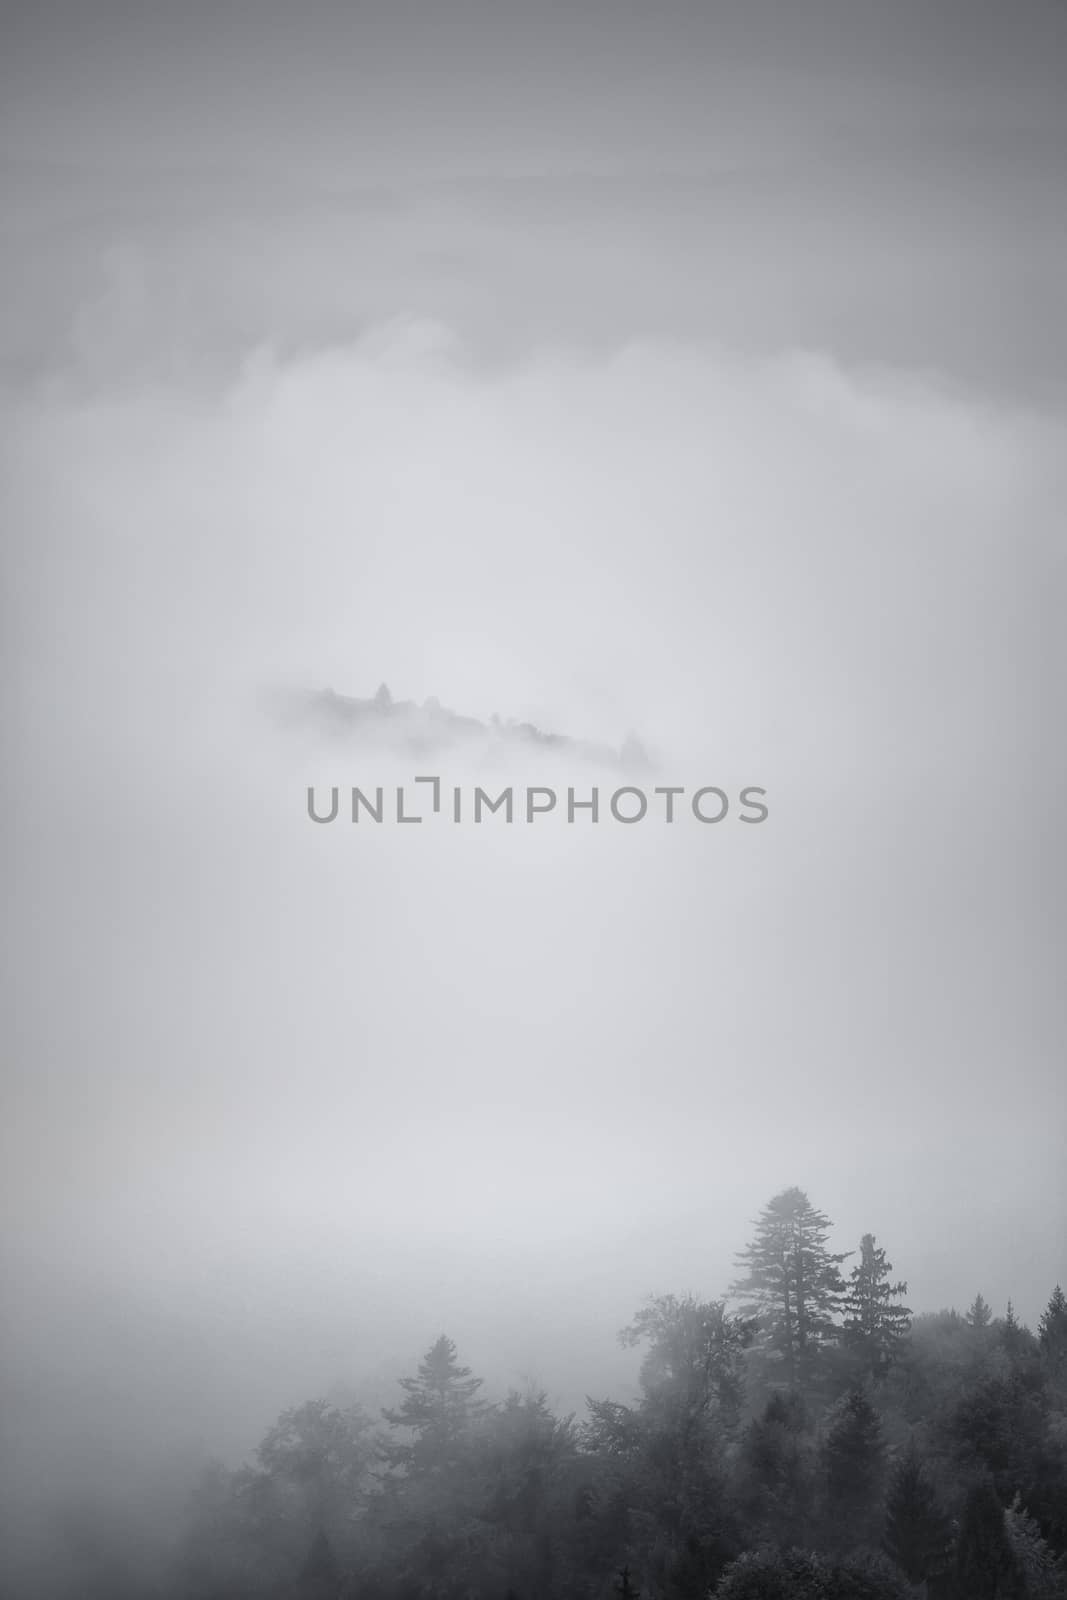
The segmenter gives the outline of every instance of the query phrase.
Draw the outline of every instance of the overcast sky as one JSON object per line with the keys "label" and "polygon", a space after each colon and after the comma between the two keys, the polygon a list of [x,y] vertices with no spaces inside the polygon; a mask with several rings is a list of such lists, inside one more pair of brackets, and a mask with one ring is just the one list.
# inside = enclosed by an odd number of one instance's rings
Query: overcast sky
{"label": "overcast sky", "polygon": [[[839,1250],[875,1231],[921,1310],[984,1297],[1034,1322],[1064,1266],[1062,755],[1067,228],[1067,8],[1058,3],[507,6],[114,6],[3,6],[0,79],[3,708],[7,781],[2,1242],[10,1335],[6,1380],[27,1436],[47,1397],[77,1396],[46,1439],[42,1479],[93,1451],[116,1404],[154,1439],[239,1454],[283,1407],[330,1386],[399,1377],[443,1328],[497,1387],[536,1375],[567,1408],[631,1381],[614,1333],[650,1291],[724,1292],[760,1206],[796,1182],[834,1219]],[[262,718],[260,689],[308,685],[368,696],[384,678],[395,693],[615,743],[637,732],[672,783],[766,786],[772,812],[765,827],[313,828],[303,810],[307,782],[372,785],[405,776],[367,748],[321,747]]]}

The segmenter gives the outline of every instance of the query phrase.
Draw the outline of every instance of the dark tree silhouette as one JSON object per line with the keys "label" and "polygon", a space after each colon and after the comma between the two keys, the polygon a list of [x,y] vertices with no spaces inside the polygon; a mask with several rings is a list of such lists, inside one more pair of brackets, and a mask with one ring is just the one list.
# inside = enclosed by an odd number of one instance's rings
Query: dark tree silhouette
{"label": "dark tree silhouette", "polygon": [[979,1292],[966,1313],[966,1322],[975,1329],[984,1329],[990,1325],[992,1318],[992,1310]]}
{"label": "dark tree silhouette", "polygon": [[783,1363],[785,1380],[791,1387],[811,1381],[821,1348],[834,1335],[835,1317],[846,1290],[838,1266],[848,1255],[829,1252],[826,1243],[831,1224],[800,1189],[793,1186],[773,1198],[760,1214],[753,1241],[736,1260],[745,1273],[731,1288],[731,1294],[743,1301],[742,1311],[757,1316],[769,1352]]}
{"label": "dark tree silhouette", "polygon": [[885,1251],[877,1247],[874,1236],[868,1232],[861,1240],[859,1262],[851,1273],[844,1302],[844,1336],[846,1344],[857,1353],[873,1376],[880,1379],[886,1375],[910,1326],[911,1312],[901,1301],[907,1290],[906,1282],[890,1283],[892,1266],[886,1259]]}
{"label": "dark tree silhouette", "polygon": [[392,1427],[411,1429],[415,1438],[409,1443],[388,1442],[383,1448],[389,1465],[405,1467],[410,1473],[441,1472],[455,1464],[472,1425],[487,1410],[484,1403],[476,1398],[483,1381],[471,1375],[471,1369],[459,1365],[454,1342],[442,1334],[419,1363],[417,1375],[399,1380],[406,1395],[398,1408],[385,1408],[381,1414]]}
{"label": "dark tree silhouette", "polygon": [[1038,1345],[1042,1356],[1054,1378],[1067,1377],[1067,1301],[1061,1287],[1057,1284],[1038,1324]]}
{"label": "dark tree silhouette", "polygon": [[[728,1315],[722,1301],[666,1294],[649,1300],[619,1337],[642,1352],[639,1395],[629,1403],[591,1399],[585,1426],[555,1416],[542,1393],[515,1394],[492,1406],[446,1336],[437,1339],[401,1388],[376,1437],[363,1413],[317,1401],[285,1411],[266,1435],[251,1465],[207,1472],[194,1494],[164,1587],[122,1579],[118,1552],[90,1525],[99,1550],[79,1544],[87,1600],[159,1592],[194,1600],[248,1600],[251,1595],[299,1600],[529,1600],[550,1595],[599,1600],[614,1594],[682,1600],[915,1600],[1063,1600],[1067,1592],[1067,1306],[1056,1288],[1034,1337],[1009,1308],[995,1323],[980,1295],[966,1318],[956,1311],[910,1317],[883,1251],[867,1233],[846,1288],[827,1240],[829,1222],[794,1188],[765,1207],[736,1287],[755,1316]],[[909,1443],[887,1463],[887,1443],[909,1437]]]}

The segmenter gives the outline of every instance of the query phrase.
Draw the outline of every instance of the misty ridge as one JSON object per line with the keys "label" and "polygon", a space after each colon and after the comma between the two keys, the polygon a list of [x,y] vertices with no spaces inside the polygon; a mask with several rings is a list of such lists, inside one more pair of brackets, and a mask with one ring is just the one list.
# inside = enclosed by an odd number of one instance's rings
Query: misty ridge
{"label": "misty ridge", "polygon": [[[527,824],[557,811],[572,825],[580,819],[596,824],[609,818],[624,826],[641,823],[652,815],[669,824],[690,813],[703,825],[718,825],[732,812],[731,796],[717,784],[701,784],[688,794],[685,784],[655,785],[652,795],[632,781],[652,771],[652,763],[635,735],[629,735],[619,750],[542,730],[531,723],[493,716],[486,722],[445,709],[434,696],[421,703],[395,700],[384,681],[372,699],[343,698],[332,691],[270,696],[269,701],[276,721],[319,733],[339,747],[357,754],[368,749],[428,761],[455,758],[503,771],[519,760],[527,769],[540,758],[612,769],[629,780],[602,795],[599,785],[567,785],[564,797],[553,787],[528,785],[518,803],[511,783],[494,796],[478,785],[470,795],[437,773],[413,775],[410,789],[429,788],[433,815],[447,813],[455,824],[471,818],[475,825],[500,812],[508,825],[522,816]],[[357,823],[362,815],[380,824],[387,811],[384,785],[351,786],[350,820]],[[341,785],[329,784],[329,798],[320,805],[314,784],[307,787],[307,815],[312,822],[328,826],[341,816]],[[767,820],[766,788],[748,783],[735,798],[741,821],[756,825]],[[425,819],[402,782],[395,789],[396,823],[420,824]]]}
{"label": "misty ridge", "polygon": [[681,1600],[1048,1600],[1067,1594],[1067,1301],[1057,1285],[1032,1333],[1009,1303],[998,1317],[979,1292],[965,1311],[913,1313],[885,1248],[868,1232],[851,1251],[832,1248],[830,1219],[793,1186],[765,1204],[721,1298],[665,1292],[649,1297],[617,1338],[641,1359],[634,1398],[587,1397],[584,1416],[556,1414],[544,1389],[533,1382],[494,1399],[444,1330],[373,1411],[341,1386],[283,1409],[245,1464],[173,1473],[169,1498],[142,1523],[89,1486],[48,1510],[48,1552],[34,1567],[16,1539],[6,1553],[8,1596],[132,1600]]}
{"label": "misty ridge", "polygon": [[313,731],[326,739],[343,740],[354,750],[368,747],[412,757],[456,755],[502,765],[510,758],[528,759],[543,755],[558,756],[634,774],[652,771],[654,765],[642,742],[631,733],[618,749],[604,743],[543,730],[530,722],[493,714],[487,721],[452,710],[430,695],[421,702],[394,698],[389,686],[383,681],[373,697],[363,698],[341,694],[330,688],[316,690],[276,689],[262,693],[263,709],[281,729]]}

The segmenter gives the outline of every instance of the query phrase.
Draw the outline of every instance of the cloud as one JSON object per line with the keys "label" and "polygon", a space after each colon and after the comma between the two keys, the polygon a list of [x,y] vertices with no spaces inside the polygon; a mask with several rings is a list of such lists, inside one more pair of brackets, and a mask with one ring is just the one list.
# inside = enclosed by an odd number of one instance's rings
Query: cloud
{"label": "cloud", "polygon": [[986,717],[970,678],[994,655],[1034,689],[1030,609],[1041,594],[1052,556],[1061,419],[984,405],[914,377],[850,371],[816,352],[753,362],[708,346],[634,343],[606,361],[547,351],[506,374],[482,375],[468,365],[453,329],[396,320],[343,347],[290,358],[262,348],[223,389],[126,383],[76,397],[49,392],[10,408],[9,492],[20,520],[30,602],[39,595],[37,675],[69,669],[76,641],[83,690],[99,669],[103,695],[189,695],[217,703],[221,684],[273,674],[368,694],[384,675],[402,698],[435,695],[484,717],[497,710],[618,743],[631,729],[669,744],[704,739],[767,752],[823,729],[862,744],[904,714],[911,743],[943,698],[960,718]]}
{"label": "cloud", "polygon": [[[786,1181],[805,1183],[840,1226],[843,1249],[874,1226],[922,1305],[983,1290],[1033,1315],[1054,1273],[1060,1176],[1054,830],[1061,779],[1047,750],[1063,647],[1055,627],[1064,425],[1058,413],[987,404],[912,374],[851,369],[817,351],[744,359],[715,345],[633,341],[608,358],[548,348],[504,372],[484,369],[452,326],[393,319],[342,345],[297,354],[263,344],[228,382],[117,378],[8,393],[3,466],[13,617],[3,685],[16,778],[7,937],[20,1020],[6,1088],[4,1246],[14,1281],[44,1280],[63,1304],[88,1273],[134,1316],[176,1317],[205,1350],[203,1404],[160,1348],[123,1379],[147,1420],[210,1434],[229,1393],[228,1440],[253,1437],[274,1410],[342,1374],[358,1376],[445,1326],[501,1382],[533,1361],[569,1405],[601,1382],[613,1332],[649,1288],[722,1287],[759,1204]],[[395,692],[619,743],[632,728],[656,750],[669,782],[766,785],[772,814],[765,829],[312,829],[305,816],[305,784],[410,781],[405,763],[289,742],[260,718],[255,695],[266,684],[370,695],[383,677]],[[87,1366],[27,1296],[14,1332],[20,1372]],[[1033,1252],[1024,1274],[1003,1217],[1024,1221]],[[542,1318],[553,1288],[566,1300],[565,1326]]]}
{"label": "cloud", "polygon": [[[855,9],[760,17],[748,5],[683,17],[521,23],[521,50],[503,13],[427,35],[352,13],[310,28],[257,14],[253,57],[240,17],[65,20],[30,10],[5,61],[0,399],[0,519],[4,528],[0,716],[7,770],[0,1240],[6,1295],[3,1400],[14,1419],[19,1535],[59,1489],[100,1483],[107,1448],[123,1503],[170,1446],[240,1454],[281,1408],[343,1381],[394,1379],[444,1327],[495,1388],[535,1369],[564,1407],[633,1379],[612,1338],[648,1290],[722,1292],[758,1208],[782,1185],[800,1182],[835,1220],[839,1249],[873,1228],[922,1308],[983,1294],[1033,1322],[1058,1272],[1063,1217],[1061,719],[1063,577],[1062,18],[1037,5],[960,53],[953,5],[878,27]],[[384,678],[397,698],[516,718],[614,747],[636,732],[669,782],[768,789],[766,827],[313,827],[305,786],[410,782],[410,755],[281,732],[260,714],[263,688],[369,696]],[[449,749],[443,780],[469,785],[482,775]]]}

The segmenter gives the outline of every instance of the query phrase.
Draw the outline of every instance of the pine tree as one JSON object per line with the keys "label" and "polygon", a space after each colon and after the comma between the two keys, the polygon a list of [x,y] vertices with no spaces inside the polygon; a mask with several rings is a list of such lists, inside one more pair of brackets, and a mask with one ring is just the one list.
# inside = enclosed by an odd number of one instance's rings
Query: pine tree
{"label": "pine tree", "polygon": [[736,1258],[746,1274],[732,1286],[730,1293],[743,1301],[743,1312],[757,1315],[765,1334],[767,1347],[783,1361],[786,1380],[792,1386],[811,1379],[821,1346],[835,1334],[834,1317],[846,1290],[838,1268],[848,1254],[833,1254],[825,1246],[831,1224],[828,1218],[813,1207],[804,1191],[793,1187],[774,1197],[760,1214],[753,1243]]}
{"label": "pine tree", "polygon": [[965,1319],[970,1326],[976,1329],[983,1329],[989,1326],[992,1319],[992,1312],[990,1307],[979,1292],[968,1309]]}
{"label": "pine tree", "polygon": [[951,1546],[951,1534],[949,1520],[938,1504],[932,1487],[927,1478],[919,1453],[913,1439],[892,1470],[887,1498],[885,1529],[882,1544],[887,1555],[898,1565],[910,1582],[917,1584],[937,1577],[945,1571]]}
{"label": "pine tree", "polygon": [[1009,1358],[1014,1361],[1022,1354],[1028,1341],[1032,1341],[1028,1331],[1023,1329],[1015,1314],[1012,1301],[1008,1299],[1005,1317],[999,1331],[1002,1345]]}
{"label": "pine tree", "polygon": [[485,1412],[485,1403],[475,1398],[483,1380],[471,1376],[471,1369],[459,1365],[454,1342],[442,1334],[419,1364],[417,1375],[399,1380],[405,1396],[399,1407],[383,1409],[382,1416],[393,1426],[412,1430],[415,1438],[411,1444],[389,1444],[384,1447],[386,1459],[391,1465],[405,1467],[410,1472],[441,1472],[454,1464],[473,1425]]}
{"label": "pine tree", "polygon": [[1061,1287],[1057,1284],[1040,1319],[1038,1329],[1038,1343],[1041,1354],[1055,1378],[1067,1374],[1067,1300]]}
{"label": "pine tree", "polygon": [[845,1544],[853,1544],[870,1532],[876,1539],[881,1517],[881,1495],[884,1481],[885,1449],[879,1415],[863,1393],[854,1390],[842,1404],[825,1440],[822,1451],[831,1530],[843,1532]]}
{"label": "pine tree", "polygon": [[908,1290],[905,1282],[889,1283],[892,1265],[887,1262],[884,1249],[877,1248],[874,1236],[869,1233],[863,1236],[860,1247],[860,1261],[851,1273],[843,1308],[845,1313],[844,1332],[846,1343],[858,1352],[874,1377],[884,1377],[910,1327],[911,1311],[901,1300]]}

